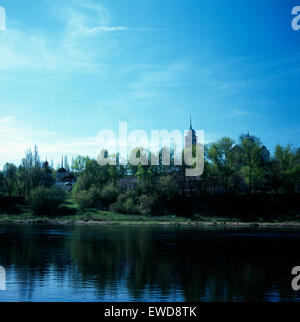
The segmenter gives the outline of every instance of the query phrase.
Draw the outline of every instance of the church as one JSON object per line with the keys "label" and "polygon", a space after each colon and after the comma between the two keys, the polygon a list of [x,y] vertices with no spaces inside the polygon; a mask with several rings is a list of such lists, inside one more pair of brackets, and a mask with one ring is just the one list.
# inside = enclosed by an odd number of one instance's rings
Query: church
{"label": "church", "polygon": [[56,185],[61,187],[66,190],[71,191],[76,181],[76,177],[68,170],[64,168],[63,156],[62,159],[61,166],[56,172],[56,180],[54,177],[53,172],[49,166],[49,164],[47,160],[44,162],[42,172],[43,170],[43,177],[42,175],[43,184],[44,186],[49,187],[55,184]]}
{"label": "church", "polygon": [[[61,166],[56,172],[56,176],[54,179],[54,174],[52,170],[49,166],[47,159],[43,166],[43,186],[49,187],[54,184],[70,192],[74,186],[76,182],[76,178],[69,170],[65,168],[64,163],[64,157],[62,157]],[[185,137],[185,148],[187,148],[196,145],[198,140],[197,139],[196,131],[192,128],[192,117],[190,117],[190,126]],[[127,190],[131,190],[135,189],[135,188],[138,183],[137,177],[133,176],[129,176],[118,180],[118,185]]]}
{"label": "church", "polygon": [[[135,176],[128,176],[118,180],[118,185],[124,189],[127,190],[134,190],[138,184],[138,178]],[[185,148],[188,148],[193,146],[197,144],[198,142],[197,136],[195,131],[192,126],[192,118],[190,115],[190,126],[184,139],[185,139]],[[198,176],[197,178],[186,178],[186,181],[188,181],[190,185],[186,187],[186,192],[188,193],[193,189],[191,183],[192,185],[195,181],[199,181],[199,180]]]}
{"label": "church", "polygon": [[190,127],[187,134],[185,138],[185,148],[187,148],[193,146],[197,144],[197,140],[196,131],[193,129],[192,124],[192,118],[190,115]]}
{"label": "church", "polygon": [[65,189],[66,190],[71,191],[76,181],[76,177],[68,170],[65,169],[64,164],[64,158],[62,157],[61,167],[56,171],[56,185],[61,187]]}

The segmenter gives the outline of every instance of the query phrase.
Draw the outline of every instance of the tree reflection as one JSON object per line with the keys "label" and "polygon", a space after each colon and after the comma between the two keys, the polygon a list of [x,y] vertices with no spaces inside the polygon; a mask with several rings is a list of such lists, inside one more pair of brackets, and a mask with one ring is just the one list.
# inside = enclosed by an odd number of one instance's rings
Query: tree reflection
{"label": "tree reflection", "polygon": [[5,267],[14,269],[17,278],[20,282],[20,297],[31,300],[33,291],[42,286],[46,286],[50,278],[61,281],[61,287],[67,287],[62,281],[67,278],[69,287],[79,290],[87,286],[92,287],[98,295],[99,300],[109,293],[109,299],[114,300],[121,288],[126,289],[129,295],[123,300],[175,300],[198,301],[244,301],[289,300],[297,299],[290,288],[290,269],[296,265],[297,244],[300,234],[285,232],[279,235],[236,230],[224,231],[171,227],[127,226],[56,226],[21,225],[1,225],[0,264]]}

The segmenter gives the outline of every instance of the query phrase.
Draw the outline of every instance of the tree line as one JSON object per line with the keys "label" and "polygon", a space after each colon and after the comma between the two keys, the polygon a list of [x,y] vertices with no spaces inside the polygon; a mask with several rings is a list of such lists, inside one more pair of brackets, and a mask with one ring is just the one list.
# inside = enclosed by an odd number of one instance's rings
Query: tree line
{"label": "tree line", "polygon": [[[224,137],[205,146],[204,174],[200,177],[192,179],[185,177],[185,166],[175,166],[171,161],[171,166],[133,165],[100,166],[96,160],[88,157],[80,156],[73,159],[70,165],[65,161],[71,173],[77,178],[76,183],[72,191],[72,197],[81,208],[93,208],[129,214],[170,214],[191,215],[216,205],[207,204],[208,200],[227,198],[229,200],[234,196],[248,196],[249,201],[254,196],[263,196],[266,200],[266,195],[292,195],[296,193],[300,182],[300,148],[294,148],[289,145],[285,146],[277,145],[272,155],[257,136],[242,134],[236,143],[232,138]],[[39,211],[48,207],[53,204],[58,205],[64,202],[67,193],[54,185],[56,173],[52,163],[47,170],[41,160],[36,146],[33,151],[27,151],[19,166],[7,162],[0,174],[0,197],[5,198],[12,198],[17,197],[32,205]],[[119,185],[119,180],[130,176],[138,179],[133,189],[126,190]],[[53,176],[53,182],[49,186],[49,181],[45,180],[46,171],[49,175],[49,168]],[[47,206],[41,207],[32,200],[44,202]]]}

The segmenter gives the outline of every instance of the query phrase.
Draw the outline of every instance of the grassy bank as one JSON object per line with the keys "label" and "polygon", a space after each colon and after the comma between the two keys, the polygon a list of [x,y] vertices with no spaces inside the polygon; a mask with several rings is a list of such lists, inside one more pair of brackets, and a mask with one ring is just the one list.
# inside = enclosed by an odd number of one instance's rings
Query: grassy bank
{"label": "grassy bank", "polygon": [[56,214],[36,214],[31,210],[25,206],[21,207],[19,212],[15,212],[9,213],[4,211],[0,212],[0,222],[39,222],[78,223],[108,223],[106,222],[119,223],[173,223],[192,222],[193,220],[173,215],[163,216],[132,215],[127,215],[109,211],[101,211],[97,209],[82,209],[77,206],[71,198],[65,203]]}
{"label": "grassy bank", "polygon": [[278,219],[257,217],[253,220],[243,220],[237,216],[236,217],[228,216],[215,216],[207,210],[207,213],[201,212],[201,215],[195,215],[189,218],[173,215],[156,216],[146,215],[127,215],[109,211],[101,211],[97,209],[82,209],[70,198],[60,209],[57,213],[51,215],[47,214],[36,214],[28,207],[24,206],[16,207],[20,210],[17,212],[13,211],[7,212],[0,209],[0,223],[31,223],[76,224],[140,224],[183,225],[222,226],[269,227],[284,227],[288,226],[300,228],[300,217],[296,216],[292,218]]}
{"label": "grassy bank", "polygon": [[193,222],[193,220],[175,216],[164,216],[160,217],[150,216],[124,215],[112,212],[100,211],[86,210],[75,214],[66,216],[56,215],[36,215],[31,212],[28,212],[20,214],[4,214],[0,215],[0,222],[18,222],[22,221],[27,222],[42,222],[65,223],[150,223],[174,223]]}
{"label": "grassy bank", "polygon": [[214,217],[199,217],[196,219],[189,219],[172,215],[155,217],[156,216],[147,216],[125,215],[111,212],[97,211],[90,211],[92,210],[82,213],[77,213],[73,215],[63,216],[38,216],[30,212],[27,212],[19,214],[0,214],[0,225],[8,223],[25,224],[40,224],[87,225],[110,225],[114,224],[125,225],[150,225],[173,226],[189,226],[231,228],[276,228],[290,228],[300,230],[300,221],[289,221],[281,222],[277,221],[269,222],[258,221],[254,222],[242,222],[237,219]]}

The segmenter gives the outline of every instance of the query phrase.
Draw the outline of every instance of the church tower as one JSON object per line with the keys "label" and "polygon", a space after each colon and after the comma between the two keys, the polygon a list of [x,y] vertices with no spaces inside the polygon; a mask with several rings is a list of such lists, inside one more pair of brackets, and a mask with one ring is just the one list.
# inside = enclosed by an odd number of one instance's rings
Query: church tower
{"label": "church tower", "polygon": [[46,157],[46,160],[43,165],[42,170],[42,180],[43,184],[45,187],[49,187],[55,183],[55,182],[51,168],[50,169],[49,164]]}
{"label": "church tower", "polygon": [[65,168],[64,169],[63,155],[62,157],[61,168],[57,170],[57,172],[56,177],[58,181],[61,181],[67,176],[67,172]]}
{"label": "church tower", "polygon": [[185,148],[192,146],[197,144],[197,138],[196,133],[192,126],[192,118],[190,115],[190,127],[188,131],[186,136],[185,137]]}

